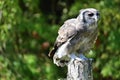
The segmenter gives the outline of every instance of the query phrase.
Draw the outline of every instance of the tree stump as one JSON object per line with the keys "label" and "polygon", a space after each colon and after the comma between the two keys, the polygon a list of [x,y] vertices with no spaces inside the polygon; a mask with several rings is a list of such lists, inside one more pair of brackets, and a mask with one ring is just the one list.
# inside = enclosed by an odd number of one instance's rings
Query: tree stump
{"label": "tree stump", "polygon": [[68,67],[67,80],[93,80],[92,67],[92,59],[89,59],[82,55],[82,56],[79,57],[79,59],[72,59],[69,63],[67,67]]}

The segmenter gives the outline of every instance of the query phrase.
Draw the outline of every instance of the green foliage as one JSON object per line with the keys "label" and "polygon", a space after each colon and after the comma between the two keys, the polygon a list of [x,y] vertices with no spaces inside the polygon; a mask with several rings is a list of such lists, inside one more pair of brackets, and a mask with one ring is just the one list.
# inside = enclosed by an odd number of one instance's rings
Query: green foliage
{"label": "green foliage", "polygon": [[47,0],[0,0],[0,79],[3,80],[57,80],[58,78],[62,78],[66,77],[66,69],[64,68],[60,68],[53,64],[52,60],[47,57],[48,52],[50,48],[52,48],[54,42],[57,35],[57,32],[59,28],[63,23],[66,19],[77,16],[79,12],[79,10],[84,8],[91,7],[95,8],[99,10],[101,14],[101,18],[99,22],[99,36],[96,42],[94,50],[90,52],[90,54],[85,55],[91,57],[94,59],[93,69],[94,67],[93,73],[94,71],[94,79],[97,80],[119,80],[120,78],[120,54],[119,56],[120,51],[119,49],[120,39],[119,34],[120,36],[120,27],[119,29],[120,23],[120,8],[119,10],[120,1],[118,0],[111,1],[107,0],[93,0],[89,1],[81,0],[51,0],[53,1]]}

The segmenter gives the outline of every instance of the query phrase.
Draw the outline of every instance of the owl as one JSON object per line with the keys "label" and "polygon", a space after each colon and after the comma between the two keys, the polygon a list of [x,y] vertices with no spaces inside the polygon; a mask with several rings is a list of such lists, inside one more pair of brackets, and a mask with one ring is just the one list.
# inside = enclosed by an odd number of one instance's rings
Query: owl
{"label": "owl", "polygon": [[93,8],[88,8],[84,9],[81,9],[78,16],[76,17],[78,18],[74,18],[66,20],[62,26],[60,27],[58,31],[58,35],[54,44],[54,46],[52,50],[50,51],[48,55],[53,58],[54,65],[55,63],[57,66],[61,66],[62,67],[68,64],[68,62],[72,59],[70,58],[75,58],[76,60],[79,56],[79,55],[90,51],[94,44],[97,37],[98,30],[97,23],[99,19],[100,15],[99,11]]}

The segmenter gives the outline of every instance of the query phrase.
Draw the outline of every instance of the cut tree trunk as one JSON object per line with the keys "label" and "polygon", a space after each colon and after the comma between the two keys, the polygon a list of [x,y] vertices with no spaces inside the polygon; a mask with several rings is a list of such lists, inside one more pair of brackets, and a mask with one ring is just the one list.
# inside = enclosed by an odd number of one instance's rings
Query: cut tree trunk
{"label": "cut tree trunk", "polygon": [[69,63],[67,67],[68,67],[67,80],[93,80],[92,67],[92,59],[89,59],[82,55],[83,56],[81,56],[77,59],[72,59]]}

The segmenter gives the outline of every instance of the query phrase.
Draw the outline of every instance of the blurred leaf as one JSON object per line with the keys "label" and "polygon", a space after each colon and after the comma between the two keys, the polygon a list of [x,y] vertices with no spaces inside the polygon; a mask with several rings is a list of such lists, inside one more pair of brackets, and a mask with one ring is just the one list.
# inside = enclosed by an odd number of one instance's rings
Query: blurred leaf
{"label": "blurred leaf", "polygon": [[79,13],[79,10],[82,9],[86,8],[91,7],[95,8],[99,10],[101,15],[100,20],[98,24],[99,30],[99,35],[93,50],[91,50],[89,54],[85,55],[93,59],[94,77],[95,80],[119,80],[120,78],[120,58],[119,54],[120,52],[119,48],[120,42],[120,27],[119,29],[120,23],[120,11],[119,7],[120,3],[120,0],[115,0],[111,1],[107,0],[93,0],[89,1],[85,0],[51,0],[53,1],[47,0],[0,0],[0,79],[3,80],[55,80],[66,77],[67,72],[65,68],[60,68],[53,64],[52,60],[49,59],[47,55],[49,51],[49,50],[54,44],[56,38],[58,34],[57,32],[59,28],[64,22],[66,20],[70,18],[76,18]]}

